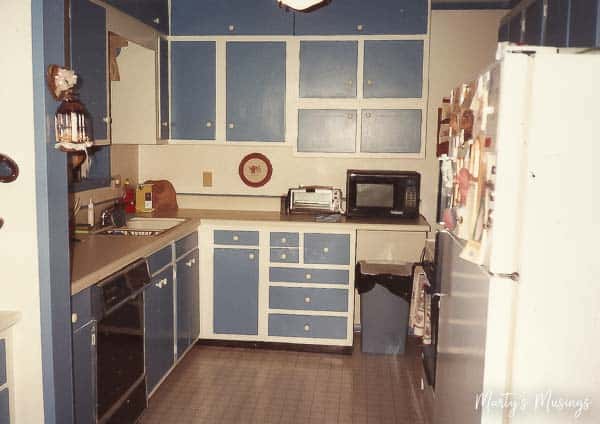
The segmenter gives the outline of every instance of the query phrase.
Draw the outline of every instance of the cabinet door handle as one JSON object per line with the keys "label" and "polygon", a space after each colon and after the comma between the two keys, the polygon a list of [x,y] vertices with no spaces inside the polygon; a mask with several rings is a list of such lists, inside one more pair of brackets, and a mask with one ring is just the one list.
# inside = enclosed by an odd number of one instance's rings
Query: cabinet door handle
{"label": "cabinet door handle", "polygon": [[310,304],[311,302],[311,297],[307,296],[308,297],[305,297],[304,301],[306,304]]}
{"label": "cabinet door handle", "polygon": [[305,276],[306,279],[308,280],[312,279],[312,275],[309,273],[308,272]]}
{"label": "cabinet door handle", "polygon": [[157,17],[153,19],[153,23],[158,24],[160,23],[160,18]]}
{"label": "cabinet door handle", "polygon": [[358,24],[356,28],[359,32],[363,31],[364,27],[364,25],[362,24]]}
{"label": "cabinet door handle", "polygon": [[248,256],[248,257],[250,260],[254,260],[255,259],[255,255],[252,253],[251,252]]}
{"label": "cabinet door handle", "polygon": [[161,288],[162,288],[168,284],[168,280],[165,278],[164,278],[159,281],[159,282],[155,284],[156,287]]}
{"label": "cabinet door handle", "polygon": [[167,127],[168,126],[168,122],[161,122],[161,126],[163,127]]}
{"label": "cabinet door handle", "polygon": [[206,123],[206,127],[209,128],[213,127],[212,126],[212,122],[211,121],[207,121]]}
{"label": "cabinet door handle", "polygon": [[329,252],[329,248],[328,247],[324,247],[323,250],[324,253],[328,253]]}
{"label": "cabinet door handle", "polygon": [[228,127],[231,129],[233,129],[235,126],[236,125],[232,122],[228,124]]}
{"label": "cabinet door handle", "polygon": [[304,330],[305,332],[309,332],[311,328],[312,327],[308,324],[305,324],[304,326]]}
{"label": "cabinet door handle", "polygon": [[186,262],[186,266],[187,266],[191,268],[192,266],[195,262],[195,261],[196,260],[192,259]]}
{"label": "cabinet door handle", "polygon": [[287,256],[285,253],[282,253],[280,256],[281,259],[284,260],[288,257]]}
{"label": "cabinet door handle", "polygon": [[287,243],[287,239],[284,237],[285,238],[281,238],[281,242],[282,244],[286,244]]}
{"label": "cabinet door handle", "polygon": [[369,79],[368,81],[367,79],[367,85],[371,86],[372,84],[373,86],[374,81]]}
{"label": "cabinet door handle", "polygon": [[237,235],[233,235],[232,239],[234,240],[232,241],[239,241],[239,236]]}
{"label": "cabinet door handle", "polygon": [[78,314],[76,313],[72,313],[71,320],[73,324],[77,323],[78,321]]}
{"label": "cabinet door handle", "polygon": [[235,30],[235,25],[231,24],[228,27],[228,31],[230,32],[234,32]]}

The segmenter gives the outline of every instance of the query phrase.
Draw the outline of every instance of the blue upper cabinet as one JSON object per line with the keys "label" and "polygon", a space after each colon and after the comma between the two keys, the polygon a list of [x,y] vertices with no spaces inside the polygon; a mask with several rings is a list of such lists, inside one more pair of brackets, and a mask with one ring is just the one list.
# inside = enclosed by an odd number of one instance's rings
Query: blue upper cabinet
{"label": "blue upper cabinet", "polygon": [[600,0],[571,0],[570,20],[569,29],[569,47],[600,47]]}
{"label": "blue upper cabinet", "polygon": [[544,4],[543,0],[537,0],[525,9],[525,24],[524,43],[530,45],[544,45]]}
{"label": "blue upper cabinet", "polygon": [[362,128],[361,151],[368,153],[406,153],[419,154],[421,150],[421,139],[422,115],[420,110],[362,110]]}
{"label": "blue upper cabinet", "polygon": [[[250,141],[283,142],[285,138],[285,105],[286,83],[286,47],[284,42],[228,42],[226,49],[226,89],[227,141]],[[191,78],[198,78],[196,74]]]}
{"label": "blue upper cabinet", "polygon": [[302,41],[300,45],[300,98],[349,98],[356,97],[358,43],[354,41]]}
{"label": "blue upper cabinet", "polygon": [[352,153],[356,151],[357,113],[355,110],[321,110],[304,109],[299,110],[298,127],[298,152],[312,153],[316,152],[325,153]]}
{"label": "blue upper cabinet", "polygon": [[171,43],[172,77],[172,101],[171,138],[183,140],[215,140],[215,124],[216,74],[215,65],[216,55],[214,42],[180,41]]}
{"label": "blue upper cabinet", "polygon": [[567,46],[567,42],[569,18],[569,0],[548,0],[545,35],[545,45],[559,47],[563,47]]}
{"label": "blue upper cabinet", "polygon": [[107,65],[106,12],[104,8],[85,0],[71,0],[71,67],[79,76],[78,84],[81,100],[88,110],[91,120],[93,139],[98,140],[107,140]]}
{"label": "blue upper cabinet", "polygon": [[117,8],[123,12],[138,19],[146,24],[151,26],[163,33],[168,34],[169,30],[169,7],[168,0],[103,0],[107,3]]}
{"label": "blue upper cabinet", "polygon": [[369,34],[423,34],[427,33],[428,17],[428,0],[371,0],[367,2],[363,0],[337,0],[308,13],[299,12],[295,14],[295,33],[299,35]]}
{"label": "blue upper cabinet", "polygon": [[364,75],[363,92],[365,98],[420,98],[422,94],[423,72],[423,40],[402,40],[400,41],[365,41]]}
{"label": "blue upper cabinet", "polygon": [[171,0],[171,7],[172,35],[263,35],[267,34],[274,35],[293,35],[294,14],[277,6],[276,0],[205,0],[201,1],[195,0]]}
{"label": "blue upper cabinet", "polygon": [[170,118],[169,111],[169,81],[168,72],[169,58],[168,41],[160,37],[159,44],[159,110],[160,114],[159,121],[159,139],[164,140],[169,139]]}

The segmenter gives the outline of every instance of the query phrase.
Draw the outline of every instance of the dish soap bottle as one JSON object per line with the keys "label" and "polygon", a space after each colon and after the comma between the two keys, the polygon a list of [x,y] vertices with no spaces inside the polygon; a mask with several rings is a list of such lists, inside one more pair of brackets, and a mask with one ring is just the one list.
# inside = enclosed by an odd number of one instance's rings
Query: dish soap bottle
{"label": "dish soap bottle", "polygon": [[87,209],[87,222],[89,227],[93,227],[95,223],[94,203],[93,202],[92,198],[90,198],[89,201]]}

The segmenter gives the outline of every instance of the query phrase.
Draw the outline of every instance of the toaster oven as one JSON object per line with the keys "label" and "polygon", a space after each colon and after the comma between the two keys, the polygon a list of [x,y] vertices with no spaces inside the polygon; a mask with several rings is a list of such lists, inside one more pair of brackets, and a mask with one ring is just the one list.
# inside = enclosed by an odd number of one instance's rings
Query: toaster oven
{"label": "toaster oven", "polygon": [[286,213],[296,214],[297,213],[320,214],[327,213],[342,213],[342,190],[329,187],[313,186],[302,187],[289,189],[286,199]]}

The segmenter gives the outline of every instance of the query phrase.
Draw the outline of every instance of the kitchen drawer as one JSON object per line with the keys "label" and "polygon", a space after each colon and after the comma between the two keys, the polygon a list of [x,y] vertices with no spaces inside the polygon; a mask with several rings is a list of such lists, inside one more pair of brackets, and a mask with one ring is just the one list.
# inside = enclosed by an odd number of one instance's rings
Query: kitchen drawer
{"label": "kitchen drawer", "polygon": [[271,247],[299,247],[299,234],[290,232],[270,232],[270,243]]}
{"label": "kitchen drawer", "polygon": [[295,248],[271,248],[270,253],[270,261],[273,263],[299,263],[299,249]]}
{"label": "kitchen drawer", "polygon": [[274,282],[314,283],[333,284],[348,284],[349,280],[349,270],[343,270],[314,269],[300,268],[270,267],[269,272],[269,281]]}
{"label": "kitchen drawer", "polygon": [[293,287],[270,287],[269,292],[269,308],[274,309],[303,310],[318,311],[348,312],[348,290],[344,289],[299,288]]}
{"label": "kitchen drawer", "polygon": [[350,236],[347,234],[322,234],[308,233],[304,235],[304,263],[311,264],[331,264],[348,265],[350,262]]}
{"label": "kitchen drawer", "polygon": [[221,245],[231,245],[254,246],[258,246],[259,242],[259,233],[256,231],[242,231],[220,230],[214,230],[214,244]]}
{"label": "kitchen drawer", "polygon": [[172,245],[170,244],[160,250],[154,253],[149,257],[147,259],[150,274],[153,275],[160,270],[172,262]]}
{"label": "kitchen drawer", "polygon": [[278,314],[269,314],[269,325],[268,332],[269,336],[292,337],[314,338],[335,339],[347,339],[347,317],[334,317]]}
{"label": "kitchen drawer", "polygon": [[92,288],[90,287],[76,294],[71,297],[71,308],[72,314],[71,318],[72,324],[72,330],[74,331],[82,327],[92,320],[92,302],[91,298]]}
{"label": "kitchen drawer", "polygon": [[4,339],[0,339],[0,386],[4,385],[7,381],[7,365],[6,344],[6,340]]}
{"label": "kitchen drawer", "polygon": [[194,232],[189,235],[175,242],[175,246],[176,258],[178,258],[191,251],[198,246],[198,232]]}

